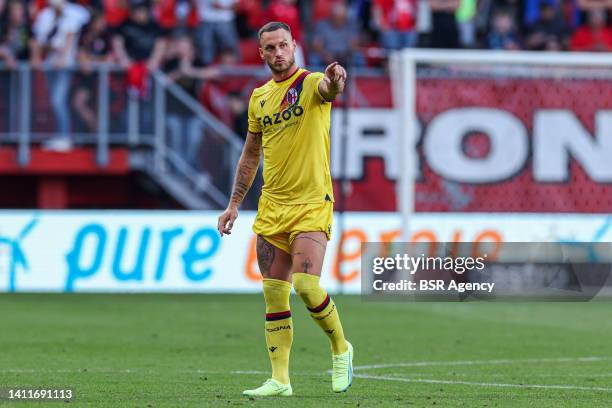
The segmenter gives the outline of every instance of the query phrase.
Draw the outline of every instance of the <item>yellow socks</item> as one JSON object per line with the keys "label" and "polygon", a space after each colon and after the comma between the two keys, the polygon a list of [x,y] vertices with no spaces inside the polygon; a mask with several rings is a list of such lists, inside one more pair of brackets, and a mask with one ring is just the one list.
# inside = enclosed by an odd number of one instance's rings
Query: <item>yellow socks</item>
{"label": "yellow socks", "polygon": [[272,368],[272,378],[284,384],[289,384],[289,358],[293,337],[293,326],[290,309],[289,302],[291,287],[290,283],[282,280],[270,279],[263,279],[263,290],[266,306],[265,337]]}
{"label": "yellow socks", "polygon": [[320,278],[317,276],[304,273],[293,273],[293,285],[297,294],[301,297],[316,323],[324,330],[330,341],[332,350],[332,354],[337,355],[346,352],[348,348],[343,331],[339,316],[334,303],[326,292],[320,286],[319,282]]}
{"label": "yellow socks", "polygon": [[[293,337],[293,325],[289,302],[291,287],[290,283],[282,280],[270,279],[263,279],[263,290],[266,308],[265,337],[272,369],[272,378],[283,384],[289,384],[289,358]],[[301,273],[293,273],[293,285],[297,293],[301,298],[310,312],[311,316],[327,335],[331,344],[332,354],[337,355],[347,352],[348,346],[344,336],[343,329],[334,303],[329,296],[320,286],[318,276]]]}

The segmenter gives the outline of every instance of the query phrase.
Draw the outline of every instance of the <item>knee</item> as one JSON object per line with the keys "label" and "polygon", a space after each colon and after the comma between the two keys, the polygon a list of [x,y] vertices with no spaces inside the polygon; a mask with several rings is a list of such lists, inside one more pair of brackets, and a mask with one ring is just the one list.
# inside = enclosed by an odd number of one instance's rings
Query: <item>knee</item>
{"label": "knee", "polygon": [[305,273],[292,273],[293,286],[295,291],[297,295],[301,298],[308,304],[315,302],[319,296],[320,287],[319,282],[319,277],[314,275],[310,275]]}
{"label": "knee", "polygon": [[295,279],[295,274],[293,274],[293,287],[295,291],[298,296],[303,297],[304,293],[305,293],[305,288],[302,283],[301,281]]}

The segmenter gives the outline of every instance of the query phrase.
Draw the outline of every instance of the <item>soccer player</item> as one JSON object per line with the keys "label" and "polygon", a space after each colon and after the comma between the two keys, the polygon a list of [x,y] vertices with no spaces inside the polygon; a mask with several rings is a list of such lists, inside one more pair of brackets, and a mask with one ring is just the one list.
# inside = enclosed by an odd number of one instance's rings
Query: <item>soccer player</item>
{"label": "soccer player", "polygon": [[293,336],[293,326],[289,302],[292,285],[313,318],[330,340],[332,355],[332,389],[336,392],[346,391],[352,383],[353,346],[346,341],[336,306],[319,283],[327,242],[330,238],[333,213],[333,194],[330,170],[330,123],[331,103],[344,88],[347,72],[336,62],[329,64],[324,73],[311,73],[297,66],[294,57],[296,46],[289,27],[282,22],[271,22],[259,29],[260,55],[272,71],[272,79],[252,92],[248,110],[248,129],[246,141],[238,164],[230,203],[218,220],[219,234],[230,234],[238,213],[238,209],[256,174],[262,151],[264,158],[264,184],[253,229],[257,236],[257,260],[263,279],[263,291],[266,307],[265,338],[272,369],[272,377],[258,388],[244,391],[245,396],[291,396],[292,392],[289,376],[289,357]]}

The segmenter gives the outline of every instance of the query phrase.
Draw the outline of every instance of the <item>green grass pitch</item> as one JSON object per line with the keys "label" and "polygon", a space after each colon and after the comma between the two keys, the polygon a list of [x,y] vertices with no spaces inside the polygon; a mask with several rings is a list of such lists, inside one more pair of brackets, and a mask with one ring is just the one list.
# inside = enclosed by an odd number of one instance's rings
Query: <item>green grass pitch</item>
{"label": "green grass pitch", "polygon": [[355,348],[355,379],[348,393],[332,394],[328,370],[331,365],[329,345],[296,296],[292,298],[295,331],[291,362],[293,398],[250,399],[241,395],[242,390],[260,385],[269,369],[263,333],[264,304],[261,295],[100,295],[0,294],[0,387],[72,387],[77,395],[73,402],[33,403],[0,401],[0,406],[144,407],[266,406],[315,407],[599,407],[612,406],[612,304],[601,302],[579,303],[400,303],[363,301],[360,297],[336,296],[345,331]]}

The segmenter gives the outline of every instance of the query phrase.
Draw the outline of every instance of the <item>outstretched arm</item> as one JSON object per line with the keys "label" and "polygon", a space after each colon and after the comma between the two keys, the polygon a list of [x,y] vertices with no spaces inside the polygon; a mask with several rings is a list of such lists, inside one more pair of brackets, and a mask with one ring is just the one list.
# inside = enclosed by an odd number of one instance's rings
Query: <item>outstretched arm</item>
{"label": "outstretched arm", "polygon": [[256,175],[259,166],[262,147],[262,133],[252,133],[248,131],[246,141],[242,153],[237,166],[231,197],[227,208],[218,220],[218,230],[221,236],[224,234],[231,234],[231,230],[234,222],[238,215],[238,209],[250,187]]}
{"label": "outstretched arm", "polygon": [[326,101],[330,102],[334,100],[337,95],[343,92],[347,74],[345,69],[337,62],[332,62],[326,69],[324,78],[319,82],[318,89],[320,93]]}

